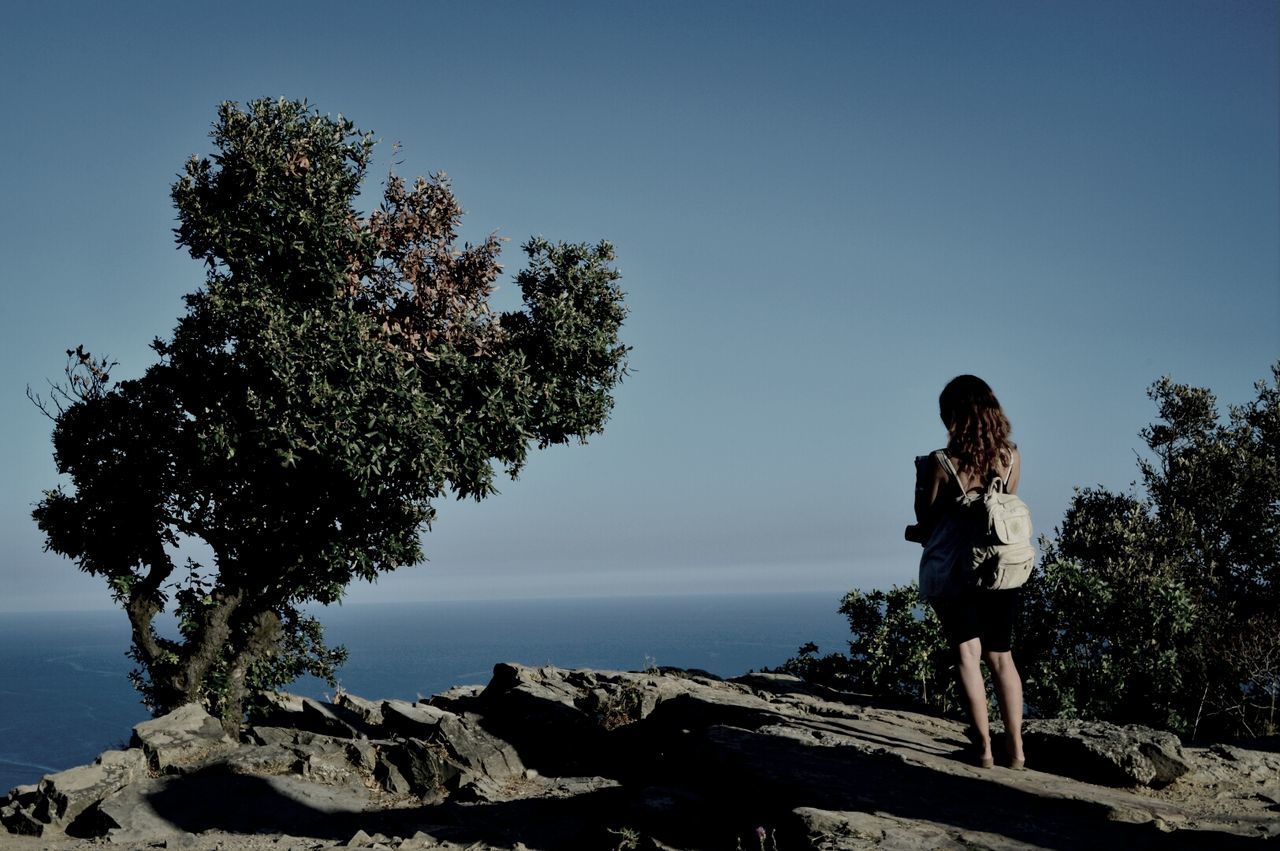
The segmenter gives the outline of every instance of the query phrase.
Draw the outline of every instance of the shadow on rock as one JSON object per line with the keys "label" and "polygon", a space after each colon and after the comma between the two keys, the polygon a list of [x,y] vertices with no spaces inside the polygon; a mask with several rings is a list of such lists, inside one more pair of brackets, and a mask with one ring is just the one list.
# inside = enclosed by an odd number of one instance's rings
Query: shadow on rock
{"label": "shadow on rock", "polygon": [[625,827],[631,810],[625,790],[615,785],[561,796],[488,803],[444,803],[375,810],[348,808],[358,802],[339,793],[320,798],[285,778],[260,778],[209,771],[170,779],[124,803],[142,816],[133,818],[112,836],[115,842],[142,842],[179,832],[198,833],[209,830],[243,834],[285,834],[335,842],[347,842],[359,834],[410,837],[422,832],[436,841],[509,847],[520,841],[532,847],[573,849],[611,847],[618,843],[609,830]]}
{"label": "shadow on rock", "polygon": [[[728,682],[693,674],[580,671],[499,665],[488,688],[456,689],[425,702],[369,701],[342,694],[330,705],[284,697],[236,743],[193,707],[141,726],[137,748],[104,754],[96,765],[47,776],[40,784],[15,790],[0,808],[0,820],[10,831],[54,835],[67,830],[141,847],[211,830],[231,834],[284,834],[355,847],[394,846],[396,837],[482,848],[598,849],[623,847],[684,849],[765,847],[833,851],[871,848],[1224,849],[1256,847],[1258,837],[1280,835],[1272,804],[1280,801],[1280,764],[1274,754],[1225,745],[1184,753],[1152,731],[1044,723],[1041,742],[1064,741],[1056,766],[1046,745],[1038,771],[981,770],[956,757],[966,738],[959,722],[881,705],[770,673]],[[1084,776],[1103,758],[1122,769],[1123,787],[1097,785]]]}
{"label": "shadow on rock", "polygon": [[[1222,832],[1185,829],[1166,833],[1154,818],[1138,824],[1123,822],[1112,804],[1043,793],[1040,788],[1024,789],[1013,782],[993,782],[994,778],[942,772],[905,762],[895,753],[868,753],[849,746],[817,748],[746,730],[716,727],[706,730],[699,757],[692,759],[689,767],[704,766],[699,784],[716,783],[722,798],[735,799],[741,809],[788,824],[790,832],[801,828],[812,836],[812,826],[798,825],[786,815],[800,808],[876,815],[863,823],[880,835],[892,824],[920,823],[938,826],[940,832],[979,847],[999,846],[1001,837],[1034,847],[1056,849],[1103,848],[1143,849],[1148,848],[1257,848],[1257,840]],[[995,770],[1014,779],[1024,775]],[[802,836],[793,836],[792,842],[803,842]]]}

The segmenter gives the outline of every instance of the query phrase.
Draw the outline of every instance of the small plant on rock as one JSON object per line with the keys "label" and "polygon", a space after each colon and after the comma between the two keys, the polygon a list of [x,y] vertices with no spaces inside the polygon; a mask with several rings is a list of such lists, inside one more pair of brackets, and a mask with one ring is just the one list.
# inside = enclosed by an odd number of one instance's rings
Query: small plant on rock
{"label": "small plant on rock", "polygon": [[913,583],[884,591],[851,591],[842,599],[839,611],[848,618],[851,634],[847,654],[834,653],[819,657],[817,645],[810,642],[800,648],[797,656],[788,660],[776,670],[845,690],[880,696],[912,700],[945,712],[956,707],[954,664],[935,614],[920,598],[917,585]]}

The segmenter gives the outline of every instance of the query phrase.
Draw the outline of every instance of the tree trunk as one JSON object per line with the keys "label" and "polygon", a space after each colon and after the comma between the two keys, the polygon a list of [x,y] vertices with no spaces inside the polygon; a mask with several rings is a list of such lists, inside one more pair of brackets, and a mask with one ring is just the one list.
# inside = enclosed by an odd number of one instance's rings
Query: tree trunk
{"label": "tree trunk", "polygon": [[244,717],[244,703],[250,689],[246,680],[249,669],[257,662],[273,655],[278,649],[281,633],[281,620],[275,612],[268,610],[257,613],[253,617],[245,646],[237,652],[230,666],[227,685],[219,714],[224,729],[234,738],[238,738]]}
{"label": "tree trunk", "polygon": [[244,591],[237,589],[233,591],[214,592],[215,603],[205,614],[203,626],[197,635],[186,643],[187,655],[181,671],[176,677],[176,684],[182,693],[185,703],[200,702],[208,709],[217,709],[208,705],[203,694],[209,672],[219,660],[223,658],[227,647],[231,643],[232,631],[231,620],[243,599]]}
{"label": "tree trunk", "polygon": [[133,643],[139,664],[143,666],[154,687],[159,687],[163,694],[153,694],[148,702],[152,704],[152,709],[168,709],[180,697],[180,690],[175,690],[171,678],[164,673],[166,650],[154,632],[153,623],[155,616],[164,610],[165,599],[159,588],[172,572],[173,564],[167,554],[160,548],[151,560],[147,574],[131,589],[124,605],[131,627]]}

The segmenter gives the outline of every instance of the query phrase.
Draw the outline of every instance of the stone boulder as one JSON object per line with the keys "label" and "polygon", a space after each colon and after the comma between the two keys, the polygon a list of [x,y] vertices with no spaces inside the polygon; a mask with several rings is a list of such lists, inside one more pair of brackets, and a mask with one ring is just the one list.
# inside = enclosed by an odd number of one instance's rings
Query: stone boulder
{"label": "stone boulder", "polygon": [[93,821],[95,808],[101,800],[137,780],[148,776],[147,756],[139,749],[106,751],[93,764],[73,768],[47,775],[34,787],[20,787],[11,794],[9,803],[0,811],[0,819],[11,832],[39,836],[49,827],[82,835],[94,833],[94,826],[85,823]]}
{"label": "stone boulder", "polygon": [[38,784],[24,784],[13,788],[0,807],[0,825],[12,834],[41,836],[44,825],[33,817],[32,812],[38,796]]}
{"label": "stone boulder", "polygon": [[465,790],[465,796],[487,800],[497,786],[525,774],[526,768],[515,748],[509,743],[485,730],[480,717],[472,714],[457,714],[429,704],[412,704],[402,701],[389,700],[382,703],[381,710],[385,732],[405,740],[401,752],[391,760],[413,790],[420,793],[435,794]]}
{"label": "stone boulder", "polygon": [[364,724],[376,728],[383,724],[382,710],[380,701],[368,700],[341,690],[334,698],[333,704],[357,718]]}
{"label": "stone boulder", "polygon": [[153,770],[162,773],[181,773],[184,769],[202,765],[214,757],[234,751],[238,744],[227,734],[218,720],[209,714],[197,703],[182,706],[163,716],[134,726],[131,746],[143,750]]}
{"label": "stone boulder", "polygon": [[1164,787],[1187,773],[1191,767],[1177,735],[1136,725],[1120,726],[1104,722],[1069,719],[1027,720],[1023,733],[1025,748],[1033,757],[1034,767],[1038,770],[1103,785]]}
{"label": "stone boulder", "polygon": [[380,713],[384,730],[390,734],[408,737],[428,738],[439,736],[459,735],[460,722],[458,715],[453,712],[429,705],[415,704],[400,700],[389,700],[381,702]]}
{"label": "stone boulder", "polygon": [[600,726],[576,704],[584,695],[583,684],[570,682],[568,676],[571,672],[553,668],[537,668],[505,663],[495,665],[492,681],[475,700],[475,710],[484,717],[487,731],[513,744],[525,764],[545,774],[573,775],[594,773],[605,744]]}
{"label": "stone boulder", "polygon": [[475,701],[484,690],[485,686],[472,684],[457,686],[431,696],[424,700],[419,700],[419,703],[435,706],[455,712],[464,711],[464,707],[473,706]]}

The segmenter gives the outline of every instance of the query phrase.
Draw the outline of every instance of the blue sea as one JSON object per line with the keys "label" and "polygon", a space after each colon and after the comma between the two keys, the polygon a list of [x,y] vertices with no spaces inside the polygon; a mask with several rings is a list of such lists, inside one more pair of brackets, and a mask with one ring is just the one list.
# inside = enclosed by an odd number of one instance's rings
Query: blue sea
{"label": "blue sea", "polygon": [[[824,653],[846,649],[848,626],[837,612],[839,594],[775,594],[761,595],[664,597],[350,605],[320,611],[329,643],[346,645],[351,656],[338,675],[344,690],[369,698],[417,699],[462,684],[487,683],[495,662],[511,661],[532,665],[637,670],[653,665],[696,668],[727,677],[781,664],[806,641],[818,642]],[[129,632],[125,615],[119,611],[63,613],[0,613],[0,794],[14,785],[36,782],[42,775],[91,761],[99,752],[126,744],[133,725],[149,717],[127,679]],[[295,693],[321,698],[333,690],[322,681],[303,679],[288,688]]]}

